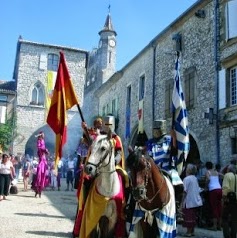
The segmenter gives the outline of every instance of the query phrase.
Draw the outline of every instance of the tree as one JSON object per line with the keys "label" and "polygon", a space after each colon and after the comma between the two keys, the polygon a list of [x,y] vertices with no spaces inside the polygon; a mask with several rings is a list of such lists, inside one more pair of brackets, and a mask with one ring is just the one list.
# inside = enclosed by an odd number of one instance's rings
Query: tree
{"label": "tree", "polygon": [[14,117],[12,118],[7,120],[5,124],[0,124],[0,144],[3,150],[9,150],[9,148],[13,140],[13,138],[15,130],[15,119]]}

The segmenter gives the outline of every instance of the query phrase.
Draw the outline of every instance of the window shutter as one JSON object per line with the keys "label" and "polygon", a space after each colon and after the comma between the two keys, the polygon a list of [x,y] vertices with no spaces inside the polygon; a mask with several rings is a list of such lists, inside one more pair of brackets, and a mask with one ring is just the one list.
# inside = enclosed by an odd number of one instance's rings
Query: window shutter
{"label": "window shutter", "polygon": [[226,27],[227,33],[227,39],[231,39],[232,38],[237,37],[237,5],[237,0],[232,0],[227,3],[227,7],[226,11],[227,15],[226,17],[227,21]]}
{"label": "window shutter", "polygon": [[47,70],[47,54],[43,53],[40,55],[39,69],[42,70]]}
{"label": "window shutter", "polygon": [[219,71],[219,109],[227,108],[226,107],[226,71],[225,69],[221,69],[223,70]]}
{"label": "window shutter", "polygon": [[0,123],[1,123],[5,124],[6,120],[6,106],[0,106]]}

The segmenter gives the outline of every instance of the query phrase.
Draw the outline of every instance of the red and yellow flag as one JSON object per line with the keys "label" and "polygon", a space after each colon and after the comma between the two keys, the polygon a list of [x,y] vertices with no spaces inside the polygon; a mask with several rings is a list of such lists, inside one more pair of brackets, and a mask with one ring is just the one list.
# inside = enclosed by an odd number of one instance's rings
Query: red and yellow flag
{"label": "red and yellow flag", "polygon": [[66,141],[67,124],[66,113],[67,110],[78,104],[78,101],[70,78],[63,52],[60,52],[60,60],[58,69],[57,76],[50,107],[47,118],[47,123],[52,129],[56,135],[55,163],[57,165],[58,161],[62,156],[62,148]]}

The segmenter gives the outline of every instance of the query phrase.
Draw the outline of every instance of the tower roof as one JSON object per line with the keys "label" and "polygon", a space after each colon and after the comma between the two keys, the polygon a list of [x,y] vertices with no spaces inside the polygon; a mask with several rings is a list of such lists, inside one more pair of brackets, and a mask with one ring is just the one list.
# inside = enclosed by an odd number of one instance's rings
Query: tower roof
{"label": "tower roof", "polygon": [[114,33],[116,37],[117,34],[113,28],[112,21],[110,13],[109,13],[106,18],[106,19],[103,29],[99,32],[99,36],[102,32],[107,32],[109,31]]}

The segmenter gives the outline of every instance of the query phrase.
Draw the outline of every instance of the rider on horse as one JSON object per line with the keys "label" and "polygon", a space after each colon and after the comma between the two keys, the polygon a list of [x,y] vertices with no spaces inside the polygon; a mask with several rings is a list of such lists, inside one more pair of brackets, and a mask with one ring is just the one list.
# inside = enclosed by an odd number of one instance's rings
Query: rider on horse
{"label": "rider on horse", "polygon": [[164,120],[155,120],[153,123],[153,138],[147,141],[146,144],[146,150],[149,155],[150,156],[154,159],[155,163],[162,169],[166,171],[167,171],[171,178],[172,182],[174,186],[182,185],[183,183],[178,174],[176,170],[176,165],[177,161],[176,154],[177,156],[176,139],[175,134],[172,129],[171,134],[172,135],[167,135],[167,130],[166,121]]}
{"label": "rider on horse", "polygon": [[[86,123],[82,123],[82,125],[83,129],[88,131],[89,133],[90,138],[92,141],[95,140],[98,135],[103,134],[107,134],[110,130],[111,132],[111,137],[112,135],[111,141],[115,151],[115,157],[116,171],[118,172],[119,176],[121,176],[123,181],[124,187],[128,187],[129,183],[128,182],[128,178],[127,174],[125,170],[124,156],[122,143],[120,138],[115,132],[115,121],[114,117],[109,115],[109,116],[104,117],[103,122],[101,118],[97,118],[94,122],[94,128],[88,130],[87,128],[87,127]],[[86,201],[88,193],[92,187],[93,182],[93,178],[91,178],[87,175],[84,172],[82,178],[81,176],[81,181],[80,186],[78,189],[79,205],[74,227],[73,234],[76,238],[79,234],[82,216],[83,216],[84,205],[81,205],[86,203]],[[118,235],[121,231],[117,231]],[[125,226],[125,222],[124,221],[124,226]],[[89,153],[90,155],[90,151],[89,149]],[[86,190],[85,192],[85,188],[86,186]],[[120,236],[119,234],[118,237]],[[124,228],[125,231],[125,227]]]}

